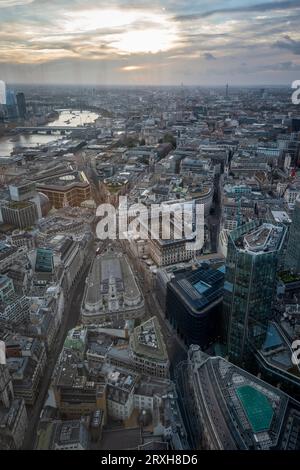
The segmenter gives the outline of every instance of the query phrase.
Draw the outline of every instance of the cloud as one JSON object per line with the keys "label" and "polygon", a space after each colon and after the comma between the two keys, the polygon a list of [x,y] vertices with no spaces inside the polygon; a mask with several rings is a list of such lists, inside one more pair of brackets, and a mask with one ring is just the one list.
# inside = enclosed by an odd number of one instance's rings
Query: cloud
{"label": "cloud", "polygon": [[287,35],[283,37],[283,39],[276,41],[273,47],[284,49],[296,55],[300,55],[300,42],[299,40],[297,41],[291,38],[291,37]]}
{"label": "cloud", "polygon": [[205,59],[205,60],[210,61],[214,61],[218,59],[211,53],[207,52],[206,51],[203,55]]}
{"label": "cloud", "polygon": [[36,0],[0,0],[0,8],[9,8],[17,6],[21,6],[29,4],[34,2]]}
{"label": "cloud", "polygon": [[245,81],[250,71],[257,71],[257,75],[251,73],[251,80],[270,84],[283,76],[286,80],[294,74],[298,66],[300,34],[299,30],[300,16],[300,1],[236,0],[204,0],[184,3],[178,0],[112,0],[106,3],[102,0],[0,0],[0,56],[1,78],[10,81],[24,80],[30,82],[36,77],[43,81],[56,82],[91,82],[118,83],[138,80],[157,84],[204,83],[211,84],[211,80],[227,83]]}
{"label": "cloud", "polygon": [[194,13],[179,15],[174,18],[178,21],[191,21],[209,17],[214,15],[221,14],[243,13],[260,12],[265,12],[285,10],[289,10],[297,8],[300,8],[300,0],[292,0],[288,1],[282,1],[270,2],[253,5],[244,6],[227,8],[220,8],[197,13]]}

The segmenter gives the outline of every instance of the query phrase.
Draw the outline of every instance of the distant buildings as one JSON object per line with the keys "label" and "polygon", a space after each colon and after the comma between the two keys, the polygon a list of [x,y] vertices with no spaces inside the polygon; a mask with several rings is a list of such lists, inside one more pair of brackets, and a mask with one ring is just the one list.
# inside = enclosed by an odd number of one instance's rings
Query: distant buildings
{"label": "distant buildings", "polygon": [[4,81],[0,80],[0,105],[5,105],[6,103],[6,85]]}
{"label": "distant buildings", "polygon": [[6,109],[6,113],[8,120],[14,120],[18,118],[18,110],[16,96],[14,90],[6,88],[6,105],[5,103]]}
{"label": "distant buildings", "polygon": [[[299,404],[280,390],[284,390],[300,399],[300,368],[292,360],[292,344],[300,335],[299,208],[300,181],[298,169],[300,158],[299,118],[290,99],[290,90],[233,89],[229,91],[194,88],[140,88],[137,95],[133,89],[83,89],[77,98],[75,89],[48,93],[34,87],[26,87],[26,99],[22,92],[16,93],[0,82],[0,304],[0,343],[3,349],[0,371],[0,448],[21,448],[27,423],[26,407],[40,407],[40,386],[49,386],[49,393],[40,416],[36,444],[37,449],[64,449],[111,448],[155,450],[214,449],[299,449]],[[150,236],[146,239],[132,230],[132,239],[120,243],[95,240],[96,208],[100,202],[118,205],[121,195],[128,195],[128,209],[123,219],[130,223],[137,215],[132,205],[143,204],[139,227]],[[190,210],[188,228],[195,229],[195,208],[204,205],[204,245],[195,249],[196,234],[187,234],[172,211],[175,206]],[[52,368],[57,346],[70,320],[80,312],[80,325],[68,332],[49,385],[46,368]],[[93,125],[83,122],[90,112],[73,110],[88,106],[101,108],[101,116]],[[207,357],[204,352],[223,351],[222,338],[226,344],[231,363],[219,357]],[[152,222],[159,222],[158,237],[151,237]],[[187,345],[191,346],[187,360],[179,366],[177,361],[185,354]],[[50,121],[57,120],[63,123],[59,131],[51,127]],[[68,118],[63,122],[64,112],[54,110],[69,108]],[[254,375],[239,369],[234,363],[247,367]],[[177,377],[177,388],[169,377],[171,372]],[[256,373],[278,389],[256,378]],[[156,312],[157,300],[163,312]],[[285,235],[290,226],[289,243]],[[73,306],[80,297],[83,303]]]}
{"label": "distant buildings", "polygon": [[271,313],[271,309],[275,291],[277,269],[287,229],[284,225],[275,225],[257,220],[240,227],[229,234],[224,291],[224,334],[227,339],[227,345],[229,357],[232,362],[241,364],[247,360],[250,344],[258,347],[264,342],[267,323]]}
{"label": "distant buildings", "polygon": [[26,116],[27,109],[26,108],[26,103],[25,96],[23,92],[19,92],[16,96],[17,107],[18,109],[18,114],[21,119],[24,119]]}

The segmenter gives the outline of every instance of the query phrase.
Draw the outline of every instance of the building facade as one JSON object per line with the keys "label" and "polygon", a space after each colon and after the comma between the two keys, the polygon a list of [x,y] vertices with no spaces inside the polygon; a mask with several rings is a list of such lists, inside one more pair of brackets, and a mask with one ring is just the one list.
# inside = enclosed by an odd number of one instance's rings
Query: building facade
{"label": "building facade", "polygon": [[300,273],[300,198],[299,196],[296,202],[294,211],[292,224],[290,230],[288,245],[285,262],[286,268],[291,270],[296,273]]}
{"label": "building facade", "polygon": [[279,261],[283,247],[287,229],[283,224],[274,225],[259,220],[255,220],[238,228],[228,235],[228,249],[224,290],[224,303],[223,307],[224,313],[223,334],[226,339],[229,357],[232,362],[241,363],[247,359],[251,343],[257,349],[264,343],[267,325],[271,310],[276,284],[276,275]]}

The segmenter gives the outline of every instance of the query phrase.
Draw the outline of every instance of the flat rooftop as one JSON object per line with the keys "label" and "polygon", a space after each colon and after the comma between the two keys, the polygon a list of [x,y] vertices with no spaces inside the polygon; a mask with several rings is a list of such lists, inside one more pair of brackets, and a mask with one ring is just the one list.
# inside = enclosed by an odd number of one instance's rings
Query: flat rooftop
{"label": "flat rooftop", "polygon": [[262,252],[270,252],[278,250],[281,244],[284,233],[284,230],[282,226],[275,225],[267,223],[263,223],[259,226],[254,228],[247,231],[235,240],[235,244],[238,249],[246,251],[255,253]]}
{"label": "flat rooftop", "polygon": [[76,172],[76,171],[61,175],[57,175],[46,178],[38,181],[37,186],[41,188],[66,188],[76,186],[88,186],[89,182],[84,172]]}
{"label": "flat rooftop", "polygon": [[168,361],[168,356],[162,333],[160,327],[157,317],[153,317],[136,328],[131,336],[130,341],[131,346],[135,353],[139,355],[144,355],[150,357],[155,360],[162,361]]}
{"label": "flat rooftop", "polygon": [[271,404],[266,396],[262,393],[256,389],[250,386],[246,385],[241,387],[236,390],[237,395],[242,403],[244,410],[255,434],[262,431],[269,430],[273,417],[273,410]]}
{"label": "flat rooftop", "polygon": [[185,300],[194,309],[200,310],[212,303],[216,301],[221,301],[223,295],[224,281],[224,273],[219,270],[210,268],[206,269],[202,267],[192,270],[187,270],[175,275],[175,279],[171,280],[170,284]]}

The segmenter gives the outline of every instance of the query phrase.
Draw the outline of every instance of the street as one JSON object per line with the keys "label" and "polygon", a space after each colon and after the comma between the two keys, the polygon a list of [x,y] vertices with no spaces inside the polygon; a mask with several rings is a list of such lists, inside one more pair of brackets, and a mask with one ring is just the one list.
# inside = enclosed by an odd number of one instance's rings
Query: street
{"label": "street", "polygon": [[187,352],[187,348],[170,325],[163,312],[156,298],[153,286],[147,277],[152,274],[148,274],[147,269],[142,263],[143,263],[140,259],[134,256],[129,247],[129,242],[124,242],[123,246],[134,270],[136,278],[140,288],[144,295],[145,301],[145,313],[147,318],[154,316],[158,318],[166,346],[170,362],[171,376],[172,378],[174,375],[174,371],[180,362],[186,359]]}
{"label": "street", "polygon": [[40,384],[39,391],[34,407],[32,408],[27,407],[28,417],[28,421],[29,423],[23,445],[23,449],[32,449],[34,445],[36,432],[41,412],[46,399],[52,376],[56,362],[60,354],[68,331],[76,326],[79,321],[81,300],[84,292],[85,284],[85,280],[91,264],[94,252],[94,246],[92,242],[83,269],[81,275],[69,294],[68,299],[65,299],[65,307],[61,325],[58,334],[48,358],[47,364],[42,381]]}

